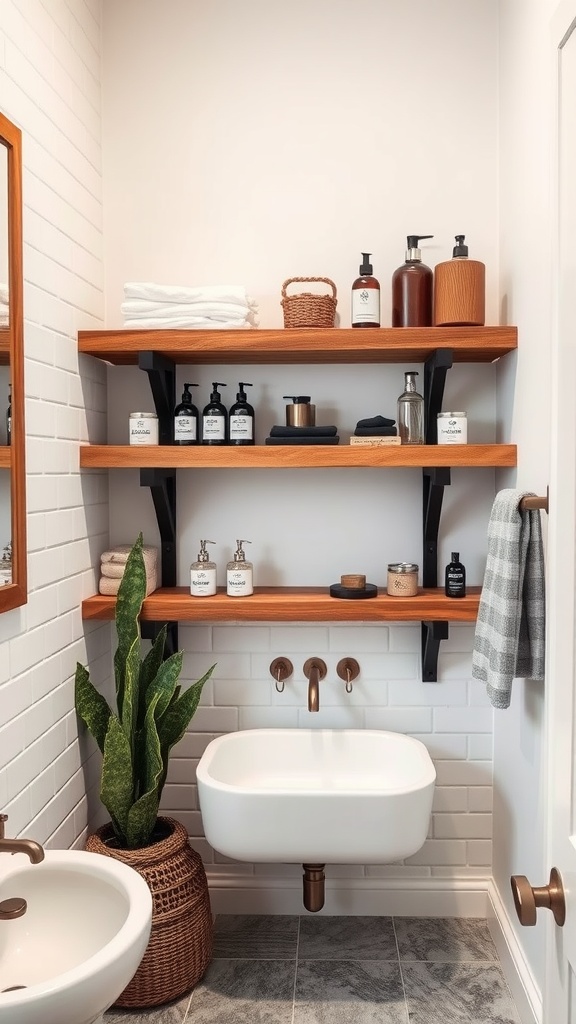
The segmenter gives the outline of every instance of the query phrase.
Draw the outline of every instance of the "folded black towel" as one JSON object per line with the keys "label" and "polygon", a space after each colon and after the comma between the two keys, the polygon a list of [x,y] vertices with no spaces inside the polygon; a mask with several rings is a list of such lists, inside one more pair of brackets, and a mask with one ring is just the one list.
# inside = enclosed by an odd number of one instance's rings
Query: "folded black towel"
{"label": "folded black towel", "polygon": [[339,436],[332,436],[328,437],[318,436],[300,436],[282,437],[270,436],[265,439],[265,445],[338,445],[340,440]]}
{"label": "folded black towel", "polygon": [[357,424],[357,428],[387,427],[394,426],[396,421],[392,419],[378,415],[370,418],[360,419]]}
{"label": "folded black towel", "polygon": [[309,426],[303,427],[274,425],[270,431],[270,437],[332,437],[337,435],[337,426]]}
{"label": "folded black towel", "polygon": [[396,436],[397,430],[395,426],[381,426],[379,427],[357,427],[354,432],[354,436]]}

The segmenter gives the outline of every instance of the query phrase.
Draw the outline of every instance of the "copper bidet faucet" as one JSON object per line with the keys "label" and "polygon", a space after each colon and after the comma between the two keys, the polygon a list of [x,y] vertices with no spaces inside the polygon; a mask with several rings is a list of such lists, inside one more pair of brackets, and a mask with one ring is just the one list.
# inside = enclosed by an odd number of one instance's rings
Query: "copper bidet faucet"
{"label": "copper bidet faucet", "polygon": [[[44,858],[45,854],[42,846],[33,840],[21,839],[11,839],[5,838],[4,832],[7,815],[0,813],[0,853],[25,853],[29,858],[32,864],[39,864]],[[26,900],[20,897],[13,897],[0,902],[0,921],[13,919],[21,916],[26,912],[27,906]]]}

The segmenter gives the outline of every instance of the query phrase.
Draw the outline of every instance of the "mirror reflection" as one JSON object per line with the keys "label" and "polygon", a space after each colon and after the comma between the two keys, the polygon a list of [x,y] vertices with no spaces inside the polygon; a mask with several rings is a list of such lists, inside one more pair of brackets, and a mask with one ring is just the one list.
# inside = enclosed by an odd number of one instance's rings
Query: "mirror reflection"
{"label": "mirror reflection", "polygon": [[[8,213],[8,150],[4,145],[0,145],[0,339],[3,343],[0,347],[0,402],[8,399],[10,379],[9,354],[9,256]],[[12,582],[10,475],[3,471],[0,475],[0,587]],[[0,417],[0,445],[10,444],[8,417]]]}
{"label": "mirror reflection", "polygon": [[8,151],[4,145],[0,145],[0,332],[5,331],[9,325],[9,293],[8,289],[9,273],[8,214]]}
{"label": "mirror reflection", "polygon": [[25,457],[23,360],[22,191],[21,136],[20,129],[0,113],[0,612],[19,607],[27,601]]}

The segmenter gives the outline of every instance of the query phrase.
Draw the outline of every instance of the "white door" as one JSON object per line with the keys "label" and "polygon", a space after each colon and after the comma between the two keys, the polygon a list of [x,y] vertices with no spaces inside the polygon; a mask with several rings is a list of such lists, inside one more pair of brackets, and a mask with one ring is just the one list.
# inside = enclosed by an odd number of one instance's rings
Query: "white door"
{"label": "white door", "polygon": [[557,866],[565,888],[566,920],[563,929],[556,926],[550,913],[539,911],[547,916],[547,956],[543,1024],[576,1024],[576,599],[576,173],[576,0],[569,0],[561,5],[553,22],[558,107],[557,168],[558,259],[554,271],[556,319],[553,346],[553,411],[548,563],[549,626],[548,631],[548,707],[547,718],[548,816],[547,845],[548,867]]}

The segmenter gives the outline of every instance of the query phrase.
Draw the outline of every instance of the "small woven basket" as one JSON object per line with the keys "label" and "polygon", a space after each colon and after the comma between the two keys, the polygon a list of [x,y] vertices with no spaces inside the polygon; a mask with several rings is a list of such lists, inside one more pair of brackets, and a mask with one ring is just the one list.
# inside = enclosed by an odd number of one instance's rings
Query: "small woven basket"
{"label": "small woven basket", "polygon": [[[282,287],[282,303],[285,328],[319,328],[334,327],[335,314],[337,303],[337,291],[334,282],[330,279],[323,277],[295,277],[286,280]],[[309,292],[304,292],[288,296],[287,289],[292,283],[324,283],[330,286],[332,294],[316,294]]]}
{"label": "small woven basket", "polygon": [[207,880],[200,855],[191,848],[184,825],[174,819],[163,817],[158,819],[158,825],[166,827],[167,837],[144,848],[135,850],[120,849],[113,846],[114,835],[111,825],[104,825],[86,840],[86,849],[121,861],[133,867],[146,881],[151,891],[153,903],[151,935],[144,956],[132,980],[116,1001],[115,1006],[140,1008],[156,1006],[170,1001],[190,991],[203,976],[212,958],[213,928]]}

